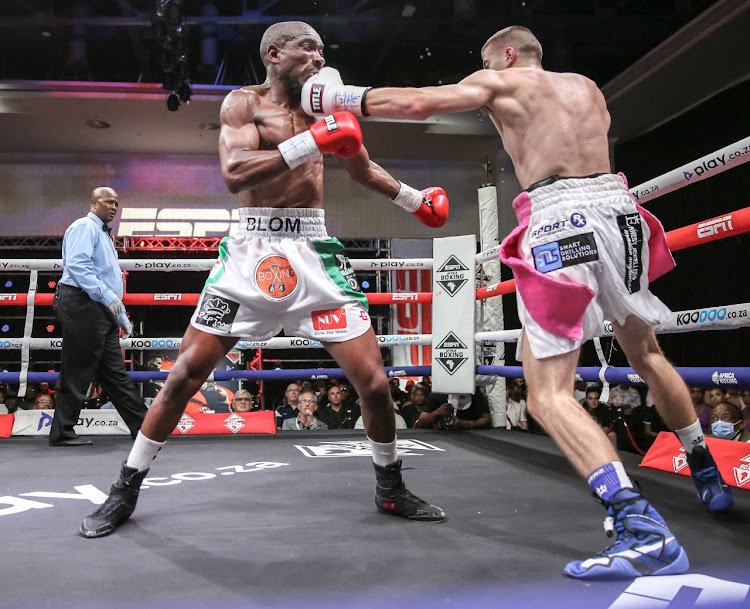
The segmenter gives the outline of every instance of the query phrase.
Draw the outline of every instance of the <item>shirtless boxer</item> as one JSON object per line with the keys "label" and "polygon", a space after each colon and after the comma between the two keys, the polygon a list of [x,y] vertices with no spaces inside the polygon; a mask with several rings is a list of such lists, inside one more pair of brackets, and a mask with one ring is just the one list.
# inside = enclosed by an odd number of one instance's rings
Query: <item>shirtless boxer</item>
{"label": "shirtless boxer", "polygon": [[151,463],[179,421],[187,402],[241,336],[265,341],[281,331],[322,341],[361,397],[362,416],[372,447],[376,478],[376,503],[379,509],[418,521],[443,521],[445,512],[411,494],[404,486],[396,447],[394,410],[381,355],[367,311],[367,303],[340,242],[326,233],[323,208],[323,153],[334,153],[355,181],[389,197],[431,227],[441,226],[447,219],[449,202],[441,188],[420,192],[400,183],[368,157],[355,116],[342,111],[317,122],[300,109],[300,90],[305,81],[323,67],[323,44],[317,32],[304,22],[286,22],[272,25],[261,39],[260,52],[268,73],[266,83],[230,92],[222,105],[219,150],[223,178],[229,190],[239,196],[240,224],[238,235],[222,240],[216,265],[208,278],[171,373],[150,408],[128,458],[106,501],[83,521],[79,532],[88,538],[109,535],[133,514],[141,484]]}
{"label": "shirtless boxer", "polygon": [[660,350],[652,327],[668,318],[670,310],[649,292],[649,282],[674,267],[660,223],[631,198],[623,174],[611,174],[607,135],[611,120],[602,94],[592,81],[578,74],[546,72],[541,66],[542,46],[527,28],[512,26],[494,34],[482,48],[483,69],[454,85],[419,88],[368,88],[341,85],[337,73],[326,67],[303,87],[303,107],[311,114],[347,109],[356,114],[419,120],[437,114],[485,109],[495,125],[512,160],[520,183],[528,186],[513,202],[520,225],[502,242],[501,260],[513,269],[518,288],[517,301],[524,334],[518,348],[528,386],[527,408],[559,445],[578,472],[586,478],[610,514],[608,534],[616,533],[616,543],[592,559],[570,562],[563,571],[569,576],[588,579],[684,573],[689,567],[687,556],[655,509],[635,490],[609,440],[573,398],[574,375],[582,343],[598,334],[605,319],[613,319],[615,334],[632,366],[649,386],[664,421],[674,430],[684,446],[700,500],[713,512],[729,509],[733,499],[707,448],[685,384]]}

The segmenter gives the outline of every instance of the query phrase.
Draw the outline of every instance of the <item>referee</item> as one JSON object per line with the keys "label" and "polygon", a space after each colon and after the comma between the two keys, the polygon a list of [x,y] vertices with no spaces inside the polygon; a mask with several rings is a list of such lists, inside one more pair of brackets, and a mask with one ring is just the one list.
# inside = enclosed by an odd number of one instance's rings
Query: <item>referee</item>
{"label": "referee", "polygon": [[125,339],[132,334],[132,325],[129,321],[122,303],[123,285],[118,256],[111,238],[108,224],[116,215],[119,203],[117,193],[109,187],[98,187],[92,192],[90,213],[75,221],[65,232],[62,249],[64,271],[58,285],[54,300],[54,311],[63,331],[61,370],[56,389],[56,404],[49,440],[50,446],[76,446],[92,444],[90,440],[80,438],[74,431],[83,405],[87,390],[94,377],[107,393],[134,437],[145,418],[146,408],[134,385],[127,375],[119,344],[119,327],[123,328]]}

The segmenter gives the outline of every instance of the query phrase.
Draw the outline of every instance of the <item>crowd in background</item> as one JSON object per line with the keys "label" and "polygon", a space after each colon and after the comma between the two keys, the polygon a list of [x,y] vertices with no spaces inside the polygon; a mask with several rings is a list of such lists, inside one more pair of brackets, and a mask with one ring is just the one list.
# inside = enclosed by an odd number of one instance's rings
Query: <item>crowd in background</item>
{"label": "crowd in background", "polygon": [[[347,380],[299,380],[280,388],[282,394],[265,398],[266,410],[274,409],[277,430],[320,430],[363,429],[359,397]],[[602,385],[576,382],[574,396],[585,410],[594,418],[617,450],[645,454],[661,431],[671,431],[661,419],[647,388],[640,389],[624,384],[609,387],[608,399],[602,400]],[[395,408],[396,429],[431,428],[446,430],[479,429],[495,427],[485,387],[478,387],[473,395],[445,394],[431,391],[431,378],[425,375],[417,383],[413,380],[390,379],[390,388]],[[696,414],[707,436],[746,442],[750,442],[750,390],[691,387],[690,392]],[[54,390],[46,383],[28,384],[24,395],[18,396],[17,386],[0,383],[0,414],[11,414],[21,410],[55,409]],[[506,379],[506,429],[541,434],[547,433],[526,410],[526,385],[523,378]],[[253,412],[262,409],[257,391],[241,389],[233,393],[217,385],[212,390],[217,396],[212,405],[214,412]],[[110,406],[105,396],[93,396],[86,407],[105,408]],[[189,407],[206,412],[206,404],[197,399]]]}

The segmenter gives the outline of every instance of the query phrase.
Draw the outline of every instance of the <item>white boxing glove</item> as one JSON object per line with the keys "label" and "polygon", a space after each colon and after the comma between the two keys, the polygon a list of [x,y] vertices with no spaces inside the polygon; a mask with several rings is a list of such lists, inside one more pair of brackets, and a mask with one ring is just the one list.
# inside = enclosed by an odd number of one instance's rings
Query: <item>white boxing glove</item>
{"label": "white boxing glove", "polygon": [[301,105],[304,112],[311,116],[325,116],[342,110],[346,110],[357,116],[367,116],[364,102],[367,91],[372,87],[363,87],[343,84],[338,70],[330,67],[323,67],[318,73],[309,78],[303,86],[301,96]]}

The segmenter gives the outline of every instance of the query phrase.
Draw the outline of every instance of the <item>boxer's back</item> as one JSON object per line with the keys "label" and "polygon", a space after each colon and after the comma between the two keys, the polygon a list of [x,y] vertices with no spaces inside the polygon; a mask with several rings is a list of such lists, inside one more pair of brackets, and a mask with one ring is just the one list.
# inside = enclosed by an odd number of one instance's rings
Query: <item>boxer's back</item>
{"label": "boxer's back", "polygon": [[525,186],[554,174],[580,176],[610,171],[608,138],[610,119],[603,96],[592,81],[578,74],[550,72],[533,68],[512,68],[502,71],[503,89],[508,94],[496,97],[492,104],[488,105],[494,122],[503,139],[505,149],[511,157],[520,183]]}

